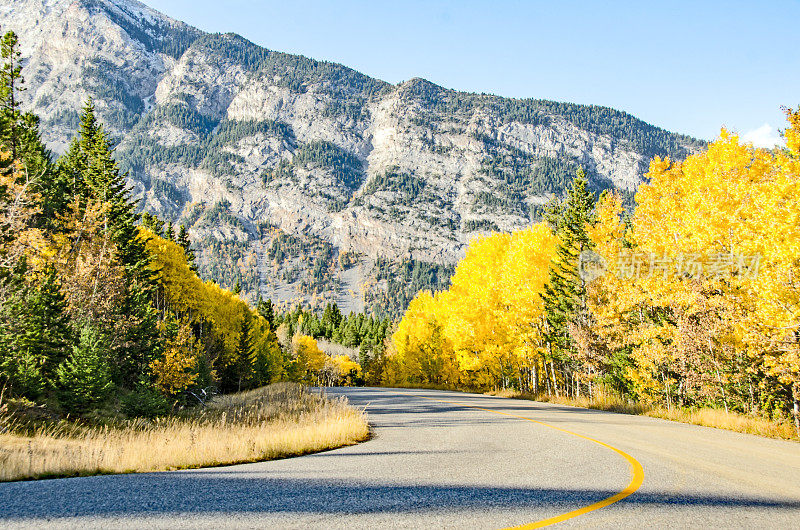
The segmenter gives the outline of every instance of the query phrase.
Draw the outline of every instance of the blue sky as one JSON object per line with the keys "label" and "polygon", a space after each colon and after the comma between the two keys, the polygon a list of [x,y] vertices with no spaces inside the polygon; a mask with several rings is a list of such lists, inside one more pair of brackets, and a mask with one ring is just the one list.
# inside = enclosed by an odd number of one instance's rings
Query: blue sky
{"label": "blue sky", "polygon": [[767,143],[786,123],[780,105],[797,107],[800,103],[800,35],[796,29],[800,14],[800,0],[766,0],[762,2],[716,1],[526,1],[368,1],[334,2],[319,0],[143,0],[152,7],[209,32],[234,32],[268,48],[336,62],[393,83],[420,76],[448,88],[513,97],[530,97],[608,106],[627,111],[659,127],[707,139],[716,137],[722,125],[746,135],[756,143]]}

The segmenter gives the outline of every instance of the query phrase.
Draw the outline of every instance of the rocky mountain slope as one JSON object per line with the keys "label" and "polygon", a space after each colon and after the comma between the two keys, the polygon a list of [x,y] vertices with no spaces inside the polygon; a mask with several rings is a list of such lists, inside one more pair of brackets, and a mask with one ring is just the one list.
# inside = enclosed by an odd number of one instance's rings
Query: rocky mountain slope
{"label": "rocky mountain slope", "polygon": [[470,238],[484,231],[517,229],[535,220],[550,197],[563,191],[579,166],[586,168],[595,189],[615,188],[629,194],[636,189],[652,155],[668,155],[678,160],[702,146],[698,141],[653,127],[627,114],[609,108],[536,100],[520,100],[452,91],[417,78],[393,86],[340,65],[267,50],[233,34],[207,34],[131,0],[15,0],[0,6],[0,29],[17,31],[24,47],[27,106],[41,116],[45,139],[55,152],[63,152],[76,128],[82,103],[90,95],[118,145],[117,155],[143,208],[173,222],[186,224],[197,247],[201,273],[229,286],[239,280],[248,295],[315,304],[334,299],[349,310],[371,308],[396,313],[418,288],[443,286]]}

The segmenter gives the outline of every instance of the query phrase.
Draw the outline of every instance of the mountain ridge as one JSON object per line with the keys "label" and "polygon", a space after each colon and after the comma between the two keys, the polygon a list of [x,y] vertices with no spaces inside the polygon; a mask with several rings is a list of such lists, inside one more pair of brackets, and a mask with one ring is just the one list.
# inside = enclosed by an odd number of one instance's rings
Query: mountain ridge
{"label": "mountain ridge", "polygon": [[[417,77],[394,86],[340,64],[266,49],[238,35],[205,33],[132,0],[22,0],[0,9],[0,27],[20,33],[28,82],[27,107],[43,117],[44,138],[53,150],[62,153],[76,127],[79,107],[88,95],[94,98],[99,114],[118,143],[117,155],[143,208],[173,222],[187,224],[197,248],[201,273],[227,286],[240,281],[246,294],[314,305],[333,299],[352,311],[371,307],[396,312],[416,287],[440,288],[471,237],[486,231],[519,229],[537,219],[545,202],[563,190],[579,166],[586,169],[595,190],[613,188],[630,197],[654,155],[680,159],[702,147],[703,142],[669,132],[611,108],[532,99],[515,99],[451,90]],[[415,278],[407,288],[395,284],[405,274]]]}

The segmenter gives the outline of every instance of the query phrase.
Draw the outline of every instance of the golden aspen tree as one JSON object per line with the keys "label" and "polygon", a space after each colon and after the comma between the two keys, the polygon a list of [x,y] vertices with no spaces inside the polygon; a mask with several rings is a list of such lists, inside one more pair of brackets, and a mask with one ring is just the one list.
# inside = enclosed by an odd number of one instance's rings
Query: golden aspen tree
{"label": "golden aspen tree", "polygon": [[320,381],[321,372],[324,368],[327,356],[319,348],[317,342],[313,337],[296,334],[292,340],[292,344],[296,365],[301,378],[305,382],[318,384]]}
{"label": "golden aspen tree", "polygon": [[480,236],[471,241],[465,257],[457,266],[447,297],[447,304],[450,310],[449,317],[443,327],[445,335],[452,345],[461,370],[468,370],[474,373],[473,380],[479,386],[507,386],[507,380],[513,368],[512,354],[508,345],[508,329],[502,325],[504,309],[500,288],[503,271],[503,258],[511,240],[510,234],[495,234]]}
{"label": "golden aspen tree", "polygon": [[10,170],[0,171],[0,268],[7,269],[15,267],[24,256],[35,269],[46,258],[47,247],[43,232],[32,226],[31,219],[40,212],[38,205],[40,199],[33,189],[34,185],[22,164],[17,161],[11,161],[11,152],[0,149],[0,164],[11,164]]}
{"label": "golden aspen tree", "polygon": [[[673,266],[683,266],[682,274],[652,275],[637,281],[650,306],[668,308],[672,318],[660,328],[673,328],[659,341],[678,356],[673,364],[689,364],[690,370],[683,374],[689,384],[689,375],[698,381],[701,398],[704,388],[717,387],[719,397],[728,406],[726,389],[737,385],[754,370],[771,370],[769,363],[784,356],[779,344],[791,345],[797,325],[798,306],[793,281],[798,253],[798,176],[795,153],[791,150],[793,130],[797,127],[793,124],[787,132],[787,150],[769,151],[741,143],[737,136],[724,131],[706,152],[687,158],[681,165],[655,158],[648,173],[649,183],[640,187],[633,222],[632,239],[639,249],[660,256],[670,255],[680,258]],[[784,374],[784,384],[795,386],[793,376]]]}
{"label": "golden aspen tree", "polygon": [[[150,368],[155,380],[156,387],[166,394],[175,395],[189,387],[196,381],[198,375],[195,370],[199,358],[202,354],[202,347],[195,337],[190,326],[186,321],[178,326],[174,337],[166,343],[163,357],[153,360],[150,364]],[[162,332],[165,325],[163,321],[160,326]]]}
{"label": "golden aspen tree", "polygon": [[411,302],[407,311],[392,337],[394,352],[391,358],[391,377],[399,382],[412,383],[456,383],[459,377],[455,371],[452,347],[443,331],[443,326],[447,319],[445,312],[447,305],[442,302],[443,293],[437,293],[436,297],[429,291],[421,291]]}
{"label": "golden aspen tree", "polygon": [[786,109],[789,126],[784,133],[786,148],[773,153],[775,170],[769,188],[772,198],[771,204],[762,213],[760,224],[764,238],[764,262],[758,278],[758,293],[755,302],[759,325],[757,329],[762,343],[766,342],[765,353],[763,360],[766,371],[791,388],[792,410],[796,430],[800,435],[800,108],[796,110]]}
{"label": "golden aspen tree", "polygon": [[346,355],[339,355],[337,356],[328,356],[322,371],[325,386],[351,386],[355,380],[361,377],[362,371],[360,364],[352,360]]}
{"label": "golden aspen tree", "polygon": [[539,223],[529,228],[514,232],[502,260],[500,284],[502,310],[498,319],[507,331],[509,347],[513,353],[517,365],[519,383],[522,390],[537,392],[543,364],[545,348],[542,330],[543,303],[540,294],[548,280],[550,263],[555,252],[556,239],[549,227],[543,223]]}
{"label": "golden aspen tree", "polygon": [[62,288],[68,304],[67,310],[74,320],[95,323],[109,329],[123,325],[125,320],[117,312],[124,297],[125,275],[124,268],[116,258],[116,247],[103,227],[108,206],[96,201],[90,201],[82,208],[76,201],[69,205],[69,213],[61,218],[62,231],[52,234],[50,245],[50,260],[62,280]]}

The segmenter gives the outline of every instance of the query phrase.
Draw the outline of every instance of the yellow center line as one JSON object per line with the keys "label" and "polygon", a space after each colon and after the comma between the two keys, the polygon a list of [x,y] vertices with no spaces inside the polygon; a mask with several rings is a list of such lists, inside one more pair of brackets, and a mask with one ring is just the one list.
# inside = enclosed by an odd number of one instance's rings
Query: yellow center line
{"label": "yellow center line", "polygon": [[615,503],[629,496],[639,489],[644,479],[644,471],[642,466],[635,458],[621,450],[598,440],[555,426],[527,417],[468,404],[461,402],[438,399],[424,396],[415,395],[420,398],[445,403],[453,404],[515,418],[535,423],[597,444],[615,452],[624,458],[630,466],[631,480],[627,487],[618,493],[607,498],[579,509],[556,516],[538,521],[513,527],[505,530],[524,530],[540,528],[568,520]]}

